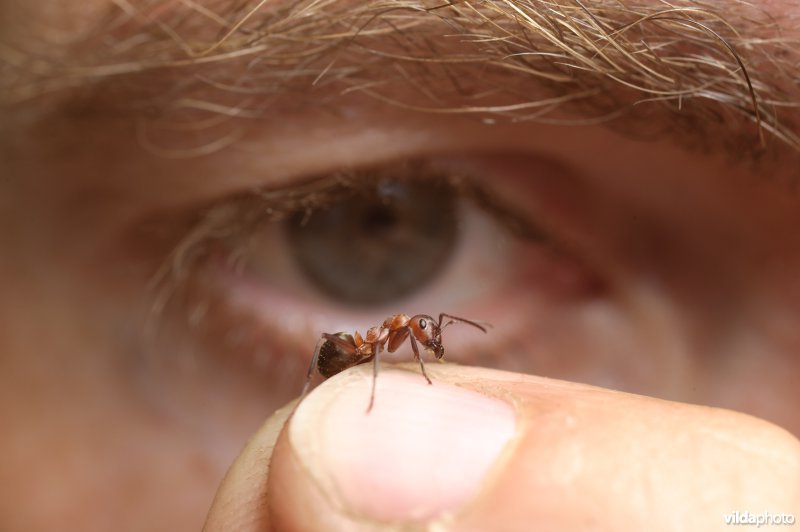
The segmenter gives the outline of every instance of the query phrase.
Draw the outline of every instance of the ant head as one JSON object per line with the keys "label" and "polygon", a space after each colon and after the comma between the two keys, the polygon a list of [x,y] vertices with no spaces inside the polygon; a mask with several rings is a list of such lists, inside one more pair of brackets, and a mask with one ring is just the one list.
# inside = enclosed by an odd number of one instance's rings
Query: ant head
{"label": "ant head", "polygon": [[416,315],[410,319],[408,325],[415,339],[428,349],[431,349],[438,353],[437,348],[443,352],[441,348],[441,330],[437,322],[431,316],[425,315]]}

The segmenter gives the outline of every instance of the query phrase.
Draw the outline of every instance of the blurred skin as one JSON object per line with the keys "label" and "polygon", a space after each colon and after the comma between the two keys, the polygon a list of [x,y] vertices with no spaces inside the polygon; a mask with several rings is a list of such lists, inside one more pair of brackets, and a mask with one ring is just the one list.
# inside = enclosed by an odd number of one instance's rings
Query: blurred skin
{"label": "blurred skin", "polygon": [[[0,135],[0,422],[0,530],[198,530],[208,517],[208,529],[301,529],[373,527],[379,519],[403,520],[390,495],[348,512],[336,491],[350,488],[313,479],[298,443],[318,427],[310,408],[349,397],[326,389],[368,391],[370,383],[359,368],[323,385],[302,412],[307,425],[283,428],[290,408],[263,422],[299,392],[308,352],[320,332],[375,325],[394,312],[447,312],[488,320],[497,326],[486,338],[455,332],[445,358],[469,365],[495,366],[512,372],[448,366],[433,368],[434,388],[448,390],[446,382],[511,405],[514,436],[483,484],[454,498],[445,509],[457,518],[426,517],[463,530],[522,529],[532,521],[552,529],[723,529],[722,514],[733,511],[800,513],[800,389],[796,384],[800,369],[800,203],[797,193],[798,159],[794,149],[781,145],[762,165],[734,159],[722,153],[686,150],[670,140],[642,142],[596,126],[562,127],[525,123],[488,126],[463,117],[407,112],[355,97],[341,105],[351,122],[311,111],[251,125],[236,145],[192,158],[174,159],[144,148],[131,116],[108,115],[90,107],[49,112],[44,121],[24,105],[5,110]],[[452,284],[399,304],[362,314],[311,298],[298,303],[261,296],[261,315],[326,315],[286,333],[278,320],[262,324],[271,345],[265,362],[257,364],[213,334],[234,329],[236,318],[211,314],[199,334],[166,313],[164,343],[151,350],[142,339],[151,302],[148,283],[191,211],[255,186],[273,185],[347,166],[380,165],[392,160],[443,155],[491,178],[501,193],[535,209],[540,224],[579,259],[575,276],[603,280],[600,291],[581,288],[538,294],[546,283],[525,270],[499,292],[468,304],[450,295],[488,284],[481,278],[448,277]],[[93,0],[72,11],[44,2],[23,6],[0,1],[0,22],[6,31],[36,34],[59,26],[67,36],[113,6],[105,0]],[[443,399],[418,390],[420,383],[386,372],[386,384],[423,397],[407,407],[422,416]],[[775,19],[794,20],[792,3],[770,2]],[[360,411],[360,396],[333,413],[345,422]],[[393,415],[379,389],[375,422]],[[474,239],[475,255],[492,255],[491,240]],[[551,456],[571,448],[558,471],[547,470]],[[268,242],[265,256],[286,255],[276,242]],[[404,456],[386,458],[388,476]],[[571,381],[624,390],[615,393]]]}

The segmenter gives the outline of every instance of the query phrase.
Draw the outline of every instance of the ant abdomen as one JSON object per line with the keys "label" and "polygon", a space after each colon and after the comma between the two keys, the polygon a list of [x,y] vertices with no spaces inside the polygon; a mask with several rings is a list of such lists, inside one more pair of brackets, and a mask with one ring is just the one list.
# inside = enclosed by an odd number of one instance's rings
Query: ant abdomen
{"label": "ant abdomen", "polygon": [[[330,340],[327,340],[320,346],[317,364],[317,368],[320,374],[326,378],[329,378],[359,363],[364,361],[362,356],[352,350],[348,351]],[[340,332],[330,336],[337,336],[344,341],[353,344],[353,337],[349,334]]]}

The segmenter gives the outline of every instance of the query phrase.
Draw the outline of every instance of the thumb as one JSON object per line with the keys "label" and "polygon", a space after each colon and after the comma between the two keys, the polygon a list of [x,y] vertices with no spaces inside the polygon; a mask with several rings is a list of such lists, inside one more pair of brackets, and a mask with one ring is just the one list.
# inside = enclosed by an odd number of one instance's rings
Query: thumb
{"label": "thumb", "polygon": [[267,482],[274,448],[281,431],[296,405],[296,399],[274,413],[260,429],[253,435],[227,472],[214,498],[203,528],[204,532],[237,530],[242,532],[251,531],[269,531],[274,530],[270,523],[268,488]]}
{"label": "thumb", "polygon": [[800,508],[800,443],[786,432],[763,421],[735,412],[657,400],[571,383],[485,369],[445,365],[429,368],[434,383],[431,387],[416,373],[388,369],[380,373],[374,409],[366,414],[371,382],[370,368],[357,367],[325,382],[301,404],[288,424],[279,432],[292,407],[279,411],[252,440],[232,468],[218,494],[208,520],[207,530],[350,530],[391,528],[481,530],[552,530],[591,529],[706,530],[723,529],[734,511],[767,514],[789,525]]}

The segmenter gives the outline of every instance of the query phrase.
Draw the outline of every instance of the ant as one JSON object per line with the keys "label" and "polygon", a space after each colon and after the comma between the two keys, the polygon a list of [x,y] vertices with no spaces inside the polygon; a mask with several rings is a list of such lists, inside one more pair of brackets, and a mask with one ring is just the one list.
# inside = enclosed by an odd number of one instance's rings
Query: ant
{"label": "ant", "polygon": [[[420,314],[410,317],[405,314],[397,314],[386,318],[381,326],[370,327],[364,338],[357,332],[353,335],[341,332],[333,334],[323,333],[315,349],[308,371],[301,398],[305,396],[309,388],[315,366],[321,375],[327,378],[356,365],[373,361],[373,384],[367,413],[371,411],[374,403],[379,354],[388,343],[388,352],[395,352],[408,337],[414,354],[414,359],[419,362],[422,374],[430,385],[432,383],[426,372],[424,364],[419,351],[418,342],[428,351],[432,351],[437,361],[444,357],[444,349],[441,338],[442,331],[448,326],[455,323],[465,323],[486,332],[486,327],[476,322],[447,314],[441,312],[438,322],[428,315]],[[444,319],[448,320],[443,324]]]}

